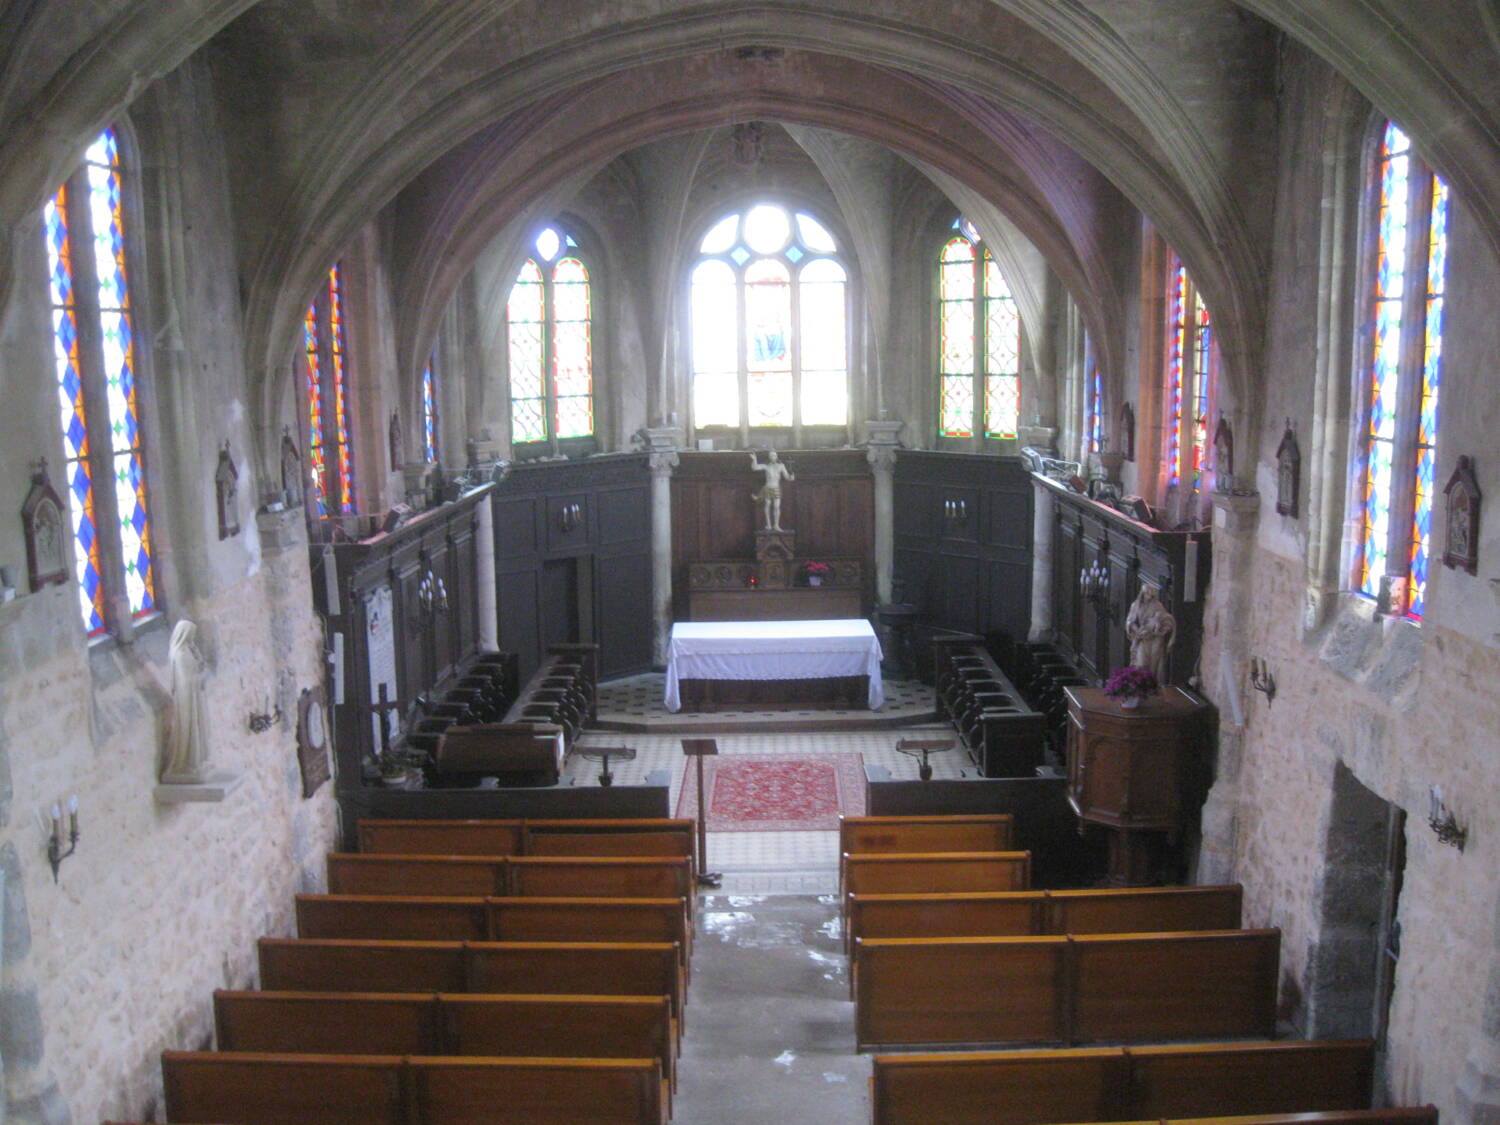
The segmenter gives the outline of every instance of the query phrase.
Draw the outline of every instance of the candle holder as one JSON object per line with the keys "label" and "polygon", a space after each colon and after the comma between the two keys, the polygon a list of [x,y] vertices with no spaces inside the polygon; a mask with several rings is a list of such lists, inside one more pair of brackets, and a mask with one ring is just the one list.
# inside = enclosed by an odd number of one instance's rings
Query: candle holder
{"label": "candle holder", "polygon": [[1097,609],[1108,601],[1110,592],[1110,573],[1108,567],[1097,561],[1080,571],[1080,589],[1085,599]]}
{"label": "candle holder", "polygon": [[51,811],[51,831],[48,842],[47,854],[54,878],[54,883],[58,881],[59,871],[62,861],[75,853],[80,835],[78,824],[78,799],[76,794],[69,797],[67,804],[69,822],[67,850],[63,850],[62,810],[58,803],[53,805]]}
{"label": "candle holder", "polygon": [[1452,811],[1445,804],[1441,786],[1433,786],[1429,792],[1429,809],[1428,824],[1442,844],[1453,847],[1461,853],[1465,850],[1467,839],[1467,828],[1460,825]]}

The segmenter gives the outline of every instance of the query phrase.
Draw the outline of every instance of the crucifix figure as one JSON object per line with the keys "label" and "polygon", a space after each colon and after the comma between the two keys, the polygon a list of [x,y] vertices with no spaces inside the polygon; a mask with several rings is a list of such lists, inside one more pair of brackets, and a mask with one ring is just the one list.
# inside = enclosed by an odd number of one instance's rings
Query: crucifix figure
{"label": "crucifix figure", "polygon": [[773,449],[768,452],[766,463],[758,462],[755,452],[750,454],[752,469],[765,475],[763,486],[753,494],[752,499],[762,504],[763,510],[764,530],[784,531],[780,524],[781,486],[783,480],[795,481],[795,477],[787,466],[779,460],[777,452]]}

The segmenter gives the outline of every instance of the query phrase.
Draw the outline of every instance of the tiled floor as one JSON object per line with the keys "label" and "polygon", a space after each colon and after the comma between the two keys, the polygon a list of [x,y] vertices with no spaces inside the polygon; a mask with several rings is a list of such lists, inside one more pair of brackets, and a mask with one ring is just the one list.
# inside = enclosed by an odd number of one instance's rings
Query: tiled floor
{"label": "tiled floor", "polygon": [[[724,875],[723,892],[733,894],[827,894],[836,892],[837,833],[833,831],[761,831],[757,832],[709,832],[707,847],[707,867]],[[866,764],[885,768],[894,777],[917,777],[917,761],[894,750],[900,737],[940,738],[953,737],[950,726],[928,724],[895,730],[746,733],[728,731],[714,734],[721,754],[800,754],[846,752],[862,754]],[[641,784],[654,770],[671,772],[671,808],[675,811],[689,763],[682,753],[680,736],[665,734],[633,734],[593,731],[583,736],[580,746],[629,745],[638,752],[634,761],[610,763],[618,785]],[[934,778],[974,776],[974,768],[961,748],[931,756]],[[563,784],[597,785],[599,763],[573,755],[563,773]]]}
{"label": "tiled floor", "polygon": [[632,732],[676,730],[699,733],[708,725],[716,729],[761,728],[771,722],[785,729],[844,730],[863,727],[891,728],[907,724],[928,722],[934,718],[932,687],[918,682],[886,678],[884,682],[884,705],[877,711],[862,710],[814,709],[737,710],[728,707],[712,712],[668,712],[663,704],[664,674],[648,673],[601,683],[598,689],[598,724],[601,728]]}

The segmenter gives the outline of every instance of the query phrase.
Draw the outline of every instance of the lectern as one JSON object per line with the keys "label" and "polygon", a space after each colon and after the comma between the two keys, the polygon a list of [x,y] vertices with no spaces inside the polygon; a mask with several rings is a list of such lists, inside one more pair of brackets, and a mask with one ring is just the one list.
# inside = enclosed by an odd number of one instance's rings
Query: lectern
{"label": "lectern", "polygon": [[698,870],[696,880],[699,885],[717,888],[721,882],[721,875],[707,871],[706,854],[706,817],[707,809],[705,801],[703,757],[718,754],[716,739],[681,739],[685,756],[696,759]]}
{"label": "lectern", "polygon": [[1098,824],[1110,832],[1108,885],[1127,886],[1151,882],[1155,874],[1157,845],[1180,832],[1192,782],[1206,747],[1213,708],[1173,686],[1129,711],[1098,688],[1076,686],[1065,688],[1069,706],[1068,744],[1068,800],[1082,822]]}

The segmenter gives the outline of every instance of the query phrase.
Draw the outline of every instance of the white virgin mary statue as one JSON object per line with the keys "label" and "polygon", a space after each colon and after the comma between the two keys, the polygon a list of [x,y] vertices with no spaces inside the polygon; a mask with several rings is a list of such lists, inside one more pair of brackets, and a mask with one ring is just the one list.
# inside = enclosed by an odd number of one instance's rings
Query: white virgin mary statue
{"label": "white virgin mary statue", "polygon": [[203,687],[203,661],[194,644],[196,624],[184,618],[174,628],[169,645],[169,660],[171,671],[171,711],[169,716],[167,754],[160,780],[165,784],[202,784],[210,773]]}

